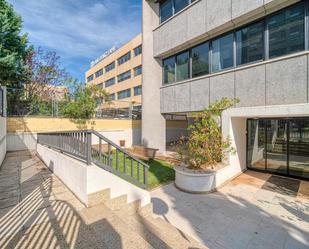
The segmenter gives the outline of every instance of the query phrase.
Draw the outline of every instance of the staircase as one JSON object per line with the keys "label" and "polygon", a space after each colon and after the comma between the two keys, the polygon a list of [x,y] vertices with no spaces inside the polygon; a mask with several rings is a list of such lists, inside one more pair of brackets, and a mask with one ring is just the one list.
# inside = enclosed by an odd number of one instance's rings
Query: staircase
{"label": "staircase", "polygon": [[[101,199],[96,202],[97,198],[96,196],[92,202],[92,206],[82,211],[82,217],[92,217],[93,220],[87,218],[89,223],[94,222],[109,213],[112,217],[113,222],[115,222],[128,232],[130,233],[130,236],[134,237],[134,243],[140,243],[140,241],[144,241],[144,248],[167,249],[175,248],[176,249],[188,249],[207,248],[199,243],[195,240],[182,232],[169,223],[160,218],[153,217],[152,204],[149,204],[143,207],[140,206],[140,202],[136,201],[132,203],[127,203],[126,196],[122,196],[112,199],[109,196],[109,190],[105,190],[100,193]],[[139,248],[136,244],[131,248]],[[91,196],[89,196],[90,200]]]}

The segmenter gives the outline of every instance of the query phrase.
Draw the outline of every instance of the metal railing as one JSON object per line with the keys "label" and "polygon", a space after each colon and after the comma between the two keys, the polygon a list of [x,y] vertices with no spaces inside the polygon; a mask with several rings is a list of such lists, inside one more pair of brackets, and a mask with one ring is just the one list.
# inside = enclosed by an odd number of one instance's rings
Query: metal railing
{"label": "metal railing", "polygon": [[133,184],[146,189],[148,185],[148,174],[149,166],[142,161],[136,158],[124,149],[94,130],[86,130],[84,131],[72,131],[60,132],[38,133],[37,140],[39,144],[55,149],[81,160],[89,165],[93,163],[102,168],[124,179]]}

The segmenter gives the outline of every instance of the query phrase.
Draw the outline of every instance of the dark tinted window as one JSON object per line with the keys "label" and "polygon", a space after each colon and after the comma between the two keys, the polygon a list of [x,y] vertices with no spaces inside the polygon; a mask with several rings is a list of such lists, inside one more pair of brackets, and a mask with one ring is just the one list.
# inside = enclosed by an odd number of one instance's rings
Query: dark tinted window
{"label": "dark tinted window", "polygon": [[111,63],[105,67],[105,72],[108,72],[115,68],[115,62],[113,62]]}
{"label": "dark tinted window", "polygon": [[117,79],[118,83],[128,79],[131,78],[131,70],[127,71],[117,76]]}
{"label": "dark tinted window", "polygon": [[228,68],[233,66],[233,34],[229,34],[227,35],[217,39],[212,42],[212,71],[215,72],[219,71],[223,69]]}
{"label": "dark tinted window", "polygon": [[141,54],[142,52],[142,45],[139,46],[135,48],[134,49],[134,55],[137,56]]}
{"label": "dark tinted window", "polygon": [[175,57],[171,57],[171,58],[166,59],[163,61],[164,79],[164,83],[166,84],[175,82]]}
{"label": "dark tinted window", "polygon": [[168,0],[164,1],[164,2],[160,4],[160,18],[161,22],[163,22],[169,18],[173,15],[173,0]]}
{"label": "dark tinted window", "polygon": [[87,82],[89,82],[93,80],[94,78],[93,74],[87,77]]}
{"label": "dark tinted window", "polygon": [[139,67],[134,68],[134,76],[137,76],[142,74],[142,66],[137,66]]}
{"label": "dark tinted window", "polygon": [[119,58],[118,58],[117,62],[118,60],[118,65],[120,65],[130,60],[131,58],[131,52],[128,52],[128,53],[124,55]]}
{"label": "dark tinted window", "polygon": [[117,93],[117,97],[118,99],[122,99],[131,97],[131,89],[128,89],[121,91]]}
{"label": "dark tinted window", "polygon": [[134,96],[137,96],[142,94],[142,86],[141,85],[139,86],[134,87]]}
{"label": "dark tinted window", "polygon": [[288,54],[304,50],[304,4],[302,3],[287,9],[273,16],[268,19],[269,39],[269,57],[271,58]]}
{"label": "dark tinted window", "polygon": [[174,0],[174,4],[175,12],[176,13],[183,9],[184,8],[189,4],[189,0]]}
{"label": "dark tinted window", "polygon": [[189,78],[189,51],[182,53],[176,56],[176,79],[177,81],[181,81]]}
{"label": "dark tinted window", "polygon": [[103,76],[103,69],[101,69],[95,72],[95,77],[97,78],[101,76],[102,74]]}
{"label": "dark tinted window", "polygon": [[192,57],[192,77],[196,77],[204,75],[209,73],[209,44],[207,43],[203,43],[205,44],[202,44],[193,48],[192,49],[191,55]]}
{"label": "dark tinted window", "polygon": [[115,84],[115,77],[114,77],[110,79],[109,78],[106,82],[105,80],[105,87],[107,87],[111,86]]}
{"label": "dark tinted window", "polygon": [[114,94],[110,94],[108,97],[108,100],[111,101],[115,100],[115,93],[112,93]]}
{"label": "dark tinted window", "polygon": [[237,65],[239,65],[264,59],[264,24],[265,23],[261,22],[249,26],[242,29],[236,32],[236,59]]}

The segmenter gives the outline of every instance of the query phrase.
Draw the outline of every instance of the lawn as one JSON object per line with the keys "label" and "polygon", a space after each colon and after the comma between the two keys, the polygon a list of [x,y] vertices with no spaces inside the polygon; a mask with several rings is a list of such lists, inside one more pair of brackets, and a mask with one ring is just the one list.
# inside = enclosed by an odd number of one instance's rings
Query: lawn
{"label": "lawn", "polygon": [[[164,161],[160,160],[152,160],[147,164],[149,165],[148,176],[148,190],[152,189],[159,186],[163,184],[175,180],[175,173],[172,166],[168,163]],[[127,176],[131,176],[135,179],[139,181],[137,182],[143,183],[143,166],[135,161],[130,161],[132,160],[126,157],[122,152],[118,152],[118,164],[117,161],[117,156],[115,150],[112,153],[112,159],[111,164],[112,168],[117,169],[117,171],[123,173],[119,175],[121,176],[124,172]],[[103,158],[102,163],[107,164]],[[98,157],[93,155],[93,157],[98,158]],[[117,168],[118,165],[118,170]]]}

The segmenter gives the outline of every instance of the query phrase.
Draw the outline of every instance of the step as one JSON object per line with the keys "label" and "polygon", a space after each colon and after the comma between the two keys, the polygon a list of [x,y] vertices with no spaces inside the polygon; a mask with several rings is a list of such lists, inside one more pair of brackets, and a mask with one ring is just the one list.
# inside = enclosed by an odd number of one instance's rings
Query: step
{"label": "step", "polygon": [[127,215],[123,213],[118,212],[117,215],[125,221],[129,226],[132,230],[136,232],[147,241],[155,248],[160,249],[175,248],[179,249],[196,248],[207,248],[199,244],[196,240],[195,240],[167,222],[159,218],[154,218],[151,214],[147,213],[145,215],[138,213],[131,215]]}
{"label": "step", "polygon": [[94,207],[88,208],[81,211],[80,214],[85,224],[94,232],[95,238],[97,242],[98,248],[112,248],[145,249],[154,249],[146,240],[133,230],[121,219],[111,210],[106,206],[103,203]]}

